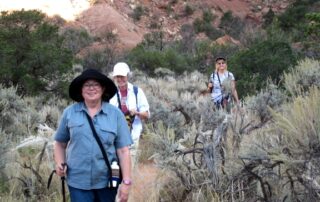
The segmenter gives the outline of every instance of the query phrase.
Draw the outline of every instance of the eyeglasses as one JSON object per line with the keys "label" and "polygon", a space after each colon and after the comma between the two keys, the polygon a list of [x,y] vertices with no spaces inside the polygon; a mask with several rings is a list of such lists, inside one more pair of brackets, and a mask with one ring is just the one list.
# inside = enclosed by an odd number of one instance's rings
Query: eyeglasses
{"label": "eyeglasses", "polygon": [[101,87],[100,83],[94,82],[90,83],[85,83],[83,86],[83,88],[89,89],[91,87],[95,89],[100,88]]}

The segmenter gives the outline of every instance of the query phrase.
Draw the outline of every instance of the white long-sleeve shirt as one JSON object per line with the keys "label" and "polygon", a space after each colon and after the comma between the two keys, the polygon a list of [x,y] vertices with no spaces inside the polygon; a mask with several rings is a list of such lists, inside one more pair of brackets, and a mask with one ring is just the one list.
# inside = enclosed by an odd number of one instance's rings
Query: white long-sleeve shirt
{"label": "white long-sleeve shirt", "polygon": [[[130,110],[134,109],[139,112],[143,112],[148,111],[149,116],[150,116],[149,105],[146,97],[142,89],[138,87],[137,99],[136,101],[136,97],[134,93],[133,86],[132,84],[128,82],[126,106],[127,106],[128,110]],[[143,128],[141,119],[137,116],[135,116],[134,123],[133,121],[131,134],[133,140],[138,140],[141,134]],[[118,99],[116,94],[115,96],[111,98],[109,102],[113,105],[119,107]],[[120,99],[121,101],[121,95],[119,92]]]}

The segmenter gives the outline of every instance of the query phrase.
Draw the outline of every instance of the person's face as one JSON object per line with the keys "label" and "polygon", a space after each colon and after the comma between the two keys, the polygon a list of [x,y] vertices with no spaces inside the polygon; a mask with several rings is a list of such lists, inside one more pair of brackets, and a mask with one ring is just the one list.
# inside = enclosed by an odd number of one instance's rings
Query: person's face
{"label": "person's face", "polygon": [[91,101],[100,100],[102,97],[104,89],[101,85],[100,83],[95,80],[88,80],[83,84],[82,89],[82,95],[85,101]]}
{"label": "person's face", "polygon": [[227,65],[225,60],[221,59],[220,59],[216,61],[216,69],[219,70],[225,70]]}
{"label": "person's face", "polygon": [[119,76],[114,76],[114,79],[116,84],[119,88],[122,87],[126,87],[128,82],[128,77],[126,76],[121,76],[117,75]]}

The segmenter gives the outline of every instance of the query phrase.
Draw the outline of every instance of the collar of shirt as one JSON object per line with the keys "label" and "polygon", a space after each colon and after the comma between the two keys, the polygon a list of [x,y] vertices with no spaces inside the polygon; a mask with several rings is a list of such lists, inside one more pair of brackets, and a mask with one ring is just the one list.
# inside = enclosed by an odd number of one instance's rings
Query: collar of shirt
{"label": "collar of shirt", "polygon": [[[79,102],[78,105],[77,105],[75,110],[78,111],[85,111],[87,113],[88,111],[86,105],[85,106],[84,102]],[[101,113],[101,112],[107,115],[108,113],[108,107],[109,103],[105,102],[102,102],[102,105],[100,110],[99,113]]]}

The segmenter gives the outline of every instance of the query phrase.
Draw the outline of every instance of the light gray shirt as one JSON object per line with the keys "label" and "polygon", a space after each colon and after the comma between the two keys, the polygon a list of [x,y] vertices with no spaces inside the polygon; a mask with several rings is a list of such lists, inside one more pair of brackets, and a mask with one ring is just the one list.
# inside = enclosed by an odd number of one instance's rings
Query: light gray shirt
{"label": "light gray shirt", "polygon": [[[217,72],[215,72],[211,74],[209,82],[211,82],[213,85],[213,89],[211,95],[212,100],[216,103],[221,101],[223,97],[223,93],[221,88],[221,84],[222,84],[224,80],[228,78],[234,81],[235,80],[234,76],[231,72],[227,71],[226,70],[223,74],[219,74],[219,76],[218,78]],[[220,77],[220,81],[219,83],[219,79]]]}

